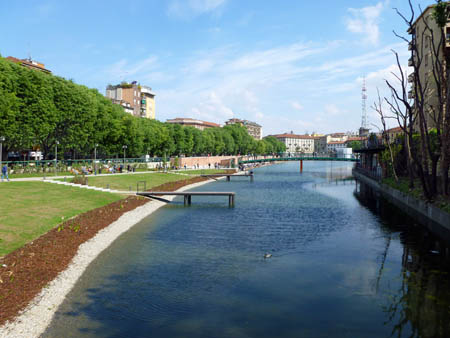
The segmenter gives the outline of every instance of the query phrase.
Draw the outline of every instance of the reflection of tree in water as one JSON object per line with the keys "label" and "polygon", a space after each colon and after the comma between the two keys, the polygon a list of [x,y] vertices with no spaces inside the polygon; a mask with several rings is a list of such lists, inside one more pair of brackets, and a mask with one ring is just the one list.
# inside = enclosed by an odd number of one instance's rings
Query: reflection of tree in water
{"label": "reflection of tree in water", "polygon": [[[387,224],[382,230],[386,237],[386,244],[380,260],[380,267],[376,282],[376,290],[386,293],[386,304],[382,307],[388,316],[385,324],[392,326],[392,337],[450,337],[450,245],[438,239],[429,232],[421,227],[414,226],[414,221],[403,214],[399,210],[375,196],[374,192],[366,187],[360,187],[355,193],[358,200],[374,212],[380,215],[381,219],[387,223],[401,225],[397,228]],[[401,241],[403,245],[402,268],[399,277],[401,281],[399,289],[392,289],[390,283],[381,290],[380,284],[382,280],[384,268],[391,242],[392,234],[399,231]]]}
{"label": "reflection of tree in water", "polygon": [[389,315],[388,320],[393,326],[392,336],[401,337],[406,325],[410,326],[411,332],[411,337],[450,337],[450,280],[448,272],[450,268],[449,263],[450,259],[448,246],[429,235],[424,237],[422,233],[407,233],[402,233],[403,251],[402,259],[401,286],[395,296],[390,298],[385,310]]}

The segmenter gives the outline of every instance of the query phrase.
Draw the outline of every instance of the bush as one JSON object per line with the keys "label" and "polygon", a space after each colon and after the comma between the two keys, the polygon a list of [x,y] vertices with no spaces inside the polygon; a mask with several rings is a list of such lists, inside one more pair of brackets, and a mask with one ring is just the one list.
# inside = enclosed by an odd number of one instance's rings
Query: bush
{"label": "bush", "polygon": [[72,180],[72,183],[76,184],[87,185],[88,180],[86,176],[84,175],[75,175]]}

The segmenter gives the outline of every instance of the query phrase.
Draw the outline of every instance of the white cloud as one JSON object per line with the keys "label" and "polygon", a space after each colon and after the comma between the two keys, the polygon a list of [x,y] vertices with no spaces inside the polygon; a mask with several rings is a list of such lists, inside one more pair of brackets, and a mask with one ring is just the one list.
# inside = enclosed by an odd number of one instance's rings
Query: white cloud
{"label": "white cloud", "polygon": [[184,18],[189,18],[197,16],[202,14],[216,11],[223,7],[227,0],[172,0],[168,6],[168,15],[173,17]]}
{"label": "white cloud", "polygon": [[357,9],[353,8],[348,9],[351,15],[351,17],[347,19],[346,26],[347,30],[351,32],[363,35],[363,41],[366,43],[376,45],[379,43],[379,18],[384,7],[386,3],[380,2],[373,6],[369,6]]}
{"label": "white cloud", "polygon": [[158,66],[157,62],[158,58],[155,56],[150,56],[135,63],[131,63],[127,60],[123,59],[106,68],[104,72],[108,81],[117,82],[125,80],[127,81],[136,80],[141,80],[136,76],[142,77],[143,74],[147,74],[146,77],[153,72],[155,72]]}
{"label": "white cloud", "polygon": [[295,101],[291,102],[291,107],[295,109],[296,110],[300,111],[304,108],[303,107],[299,102]]}
{"label": "white cloud", "polygon": [[[229,45],[211,50],[195,50],[174,64],[171,56],[150,56],[138,61],[121,60],[108,67],[108,73],[103,73],[103,80],[112,78],[111,83],[121,82],[120,76],[127,75],[126,80],[136,80],[153,88],[157,95],[157,117],[161,120],[176,117],[192,117],[223,124],[227,118],[236,117],[252,120],[262,125],[266,133],[271,134],[293,129],[298,131],[311,130],[322,132],[357,129],[360,123],[360,114],[361,76],[366,73],[369,98],[368,103],[368,112],[378,85],[383,86],[382,78],[388,76],[395,59],[390,49],[402,50],[407,48],[402,44],[393,44],[362,54],[353,54],[349,57],[331,58],[327,57],[343,46],[333,42],[322,44],[292,42],[294,43],[244,51],[237,45]],[[308,102],[299,102],[293,98],[299,98],[299,93],[304,97],[309,97]],[[288,109],[284,112],[276,102],[285,102]],[[322,107],[309,103],[315,100],[324,104]],[[292,118],[283,119],[284,114]]]}
{"label": "white cloud", "polygon": [[227,106],[222,100],[222,98],[214,91],[210,91],[207,95],[206,99],[200,102],[190,109],[193,117],[209,121],[223,121],[233,117],[234,115],[232,109]]}
{"label": "white cloud", "polygon": [[325,113],[332,115],[337,115],[341,113],[341,110],[334,104],[326,104],[324,108]]}

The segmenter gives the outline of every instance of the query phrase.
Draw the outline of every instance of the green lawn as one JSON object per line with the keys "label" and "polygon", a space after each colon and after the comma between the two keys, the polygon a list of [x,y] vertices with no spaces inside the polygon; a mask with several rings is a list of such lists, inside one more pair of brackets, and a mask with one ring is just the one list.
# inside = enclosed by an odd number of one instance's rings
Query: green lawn
{"label": "green lawn", "polygon": [[180,170],[177,172],[194,175],[213,174],[217,174],[224,173],[226,172],[226,170],[220,169],[199,169],[197,170]]}
{"label": "green lawn", "polygon": [[[38,177],[42,177],[45,175],[42,173],[20,173],[22,174],[16,173],[12,173],[14,174],[9,174],[9,178],[11,179],[16,178],[21,178]],[[57,176],[72,176],[74,175],[70,172],[59,172],[58,171]],[[47,172],[49,173],[45,173],[46,178],[47,177],[50,177],[55,176],[55,173],[53,172]]]}
{"label": "green lawn", "polygon": [[45,233],[62,222],[63,217],[67,219],[78,214],[103,206],[123,198],[121,195],[70,187],[42,182],[6,182],[0,184],[0,194],[1,198],[0,209],[0,257],[20,247]]}
{"label": "green lawn", "polygon": [[[170,173],[149,173],[145,174],[129,174],[105,176],[88,176],[88,185],[100,187],[105,188],[108,184],[110,189],[124,190],[128,191],[131,187],[132,192],[137,190],[137,183],[141,181],[145,181],[147,190],[148,189],[168,182],[172,182],[189,178],[188,176]],[[143,185],[141,183],[140,187],[141,191],[143,189]]]}

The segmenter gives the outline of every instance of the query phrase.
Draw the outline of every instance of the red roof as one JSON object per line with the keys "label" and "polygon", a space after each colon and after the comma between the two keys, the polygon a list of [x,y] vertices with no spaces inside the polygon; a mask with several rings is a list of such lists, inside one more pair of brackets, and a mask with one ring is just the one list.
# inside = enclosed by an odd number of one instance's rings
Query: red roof
{"label": "red roof", "polygon": [[392,133],[401,132],[403,131],[401,127],[396,127],[394,128],[389,129],[385,132]]}
{"label": "red roof", "polygon": [[215,123],[211,122],[204,121],[190,118],[181,118],[177,117],[177,118],[165,121],[169,123],[188,124],[212,127],[220,127],[220,125]]}
{"label": "red roof", "polygon": [[269,135],[277,138],[285,138],[302,139],[315,139],[315,137],[308,135],[298,135],[294,134],[284,133],[285,134]]}
{"label": "red roof", "polygon": [[29,68],[40,70],[44,72],[51,73],[51,71],[45,68],[44,64],[31,60],[24,59],[20,59],[10,56],[6,57],[6,59],[15,63],[25,66]]}
{"label": "red roof", "polygon": [[352,141],[363,141],[367,139],[367,137],[349,137],[347,140],[347,142]]}

